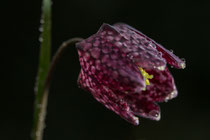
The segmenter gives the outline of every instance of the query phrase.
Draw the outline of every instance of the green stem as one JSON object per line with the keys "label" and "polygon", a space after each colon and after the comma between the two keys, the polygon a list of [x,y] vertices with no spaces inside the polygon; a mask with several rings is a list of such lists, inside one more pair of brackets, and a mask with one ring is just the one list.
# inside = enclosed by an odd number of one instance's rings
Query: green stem
{"label": "green stem", "polygon": [[43,89],[43,93],[40,100],[40,104],[37,105],[39,106],[38,109],[36,104],[35,107],[35,111],[34,124],[35,128],[33,130],[33,134],[36,134],[32,136],[33,140],[42,140],[45,123],[46,109],[47,108],[48,96],[50,84],[51,78],[52,80],[52,75],[55,69],[56,65],[58,62],[63,53],[69,45],[70,45],[83,40],[82,38],[73,38],[64,42],[59,48],[55,54],[53,58],[47,75],[45,81]]}
{"label": "green stem", "polygon": [[46,100],[47,99],[48,91],[44,90],[45,79],[46,79],[49,69],[50,64],[51,44],[51,0],[43,0],[42,5],[42,16],[41,21],[40,21],[42,25],[41,24],[40,31],[42,32],[39,41],[40,39],[41,45],[40,51],[39,66],[38,71],[36,84],[35,87],[35,96],[34,109],[34,113],[32,135],[32,139],[35,140],[41,140],[42,138],[42,131],[44,127],[44,125],[40,125],[44,123],[44,115],[40,116],[40,112],[43,112],[44,109],[45,111],[46,105],[44,105],[43,106],[43,101],[45,104],[48,102],[44,100]]}

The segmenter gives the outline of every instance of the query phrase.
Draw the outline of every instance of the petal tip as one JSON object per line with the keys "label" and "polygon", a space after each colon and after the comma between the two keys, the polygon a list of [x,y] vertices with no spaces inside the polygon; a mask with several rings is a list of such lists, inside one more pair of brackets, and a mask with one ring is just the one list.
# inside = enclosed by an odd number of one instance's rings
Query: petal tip
{"label": "petal tip", "polygon": [[165,103],[166,102],[169,100],[174,98],[178,95],[178,91],[176,90],[172,91],[165,99]]}
{"label": "petal tip", "polygon": [[158,121],[162,118],[161,117],[160,113],[156,116],[155,120]]}
{"label": "petal tip", "polygon": [[139,126],[139,118],[137,117],[132,118],[134,119],[134,123],[133,124],[137,126],[138,124]]}
{"label": "petal tip", "polygon": [[185,69],[186,65],[186,64],[187,63],[184,62],[180,63],[180,65],[181,69]]}
{"label": "petal tip", "polygon": [[156,121],[159,121],[161,117],[161,115],[159,111],[154,110],[150,112],[149,115],[150,115],[149,118]]}

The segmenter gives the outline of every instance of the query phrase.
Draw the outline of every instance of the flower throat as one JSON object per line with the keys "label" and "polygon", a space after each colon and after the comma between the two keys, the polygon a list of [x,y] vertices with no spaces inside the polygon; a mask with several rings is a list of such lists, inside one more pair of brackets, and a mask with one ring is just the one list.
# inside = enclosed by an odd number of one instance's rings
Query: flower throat
{"label": "flower throat", "polygon": [[143,76],[145,80],[145,84],[148,85],[150,85],[149,79],[152,79],[153,77],[153,75],[149,75],[143,68],[139,67],[138,67],[141,72],[141,73]]}

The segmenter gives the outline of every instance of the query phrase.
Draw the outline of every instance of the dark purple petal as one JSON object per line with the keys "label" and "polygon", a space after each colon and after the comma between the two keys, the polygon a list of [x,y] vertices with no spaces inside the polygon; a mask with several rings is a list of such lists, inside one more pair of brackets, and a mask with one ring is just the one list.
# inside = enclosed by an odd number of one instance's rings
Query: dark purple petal
{"label": "dark purple petal", "polygon": [[162,53],[162,57],[165,58],[168,63],[176,68],[180,68],[184,69],[185,67],[185,61],[182,60],[175,55],[173,53],[166,49],[164,47],[153,40],[145,35],[141,32],[130,26],[126,24],[120,23],[116,24],[113,26],[118,26],[125,29],[133,31],[139,35],[139,37],[141,37],[145,39],[149,42],[151,42],[152,45],[150,46],[156,46],[156,49],[160,52]]}
{"label": "dark purple petal", "polygon": [[[77,44],[80,59],[80,63],[83,70],[88,76],[91,76],[97,79],[99,83],[100,83],[108,87],[113,90],[118,91],[129,92],[133,93],[134,92],[139,92],[143,89],[144,89],[146,85],[145,84],[144,79],[139,71],[138,67],[133,63],[131,59],[128,59],[126,54],[121,50],[124,48],[120,48],[116,46],[116,42],[110,42],[110,40],[114,40],[109,35],[115,36],[113,35],[118,33],[117,32],[110,30],[109,26],[105,26],[95,35],[94,35],[87,39]],[[104,30],[106,29],[106,33],[104,33],[105,31]]]}
{"label": "dark purple petal", "polygon": [[173,66],[177,68],[184,68],[185,63],[169,51],[162,47],[162,46],[135,29],[125,24],[116,24],[113,26],[107,24],[103,24],[97,33],[86,39],[76,44],[78,51],[81,68],[81,71],[78,80],[80,87],[90,92],[96,100],[103,104],[109,109],[113,111],[129,122],[135,125],[138,125],[138,118],[134,116],[136,115],[155,120],[160,120],[160,109],[156,102],[164,102],[177,96],[176,86],[173,78],[166,66],[166,61]]}
{"label": "dark purple petal", "polygon": [[135,125],[139,125],[139,121],[137,117],[131,112],[130,108],[127,103],[123,100],[119,98],[118,98],[117,94],[113,93],[114,92],[107,87],[97,82],[97,80],[88,76],[82,71],[81,72],[79,76],[78,82],[81,87],[89,91],[97,101],[101,103],[107,108],[113,111],[117,114],[121,116],[122,118]]}
{"label": "dark purple petal", "polygon": [[[92,35],[89,39],[88,37],[87,41],[92,41],[92,39],[99,39],[99,40],[102,44],[106,43],[115,47],[115,51],[116,51],[120,50],[121,56],[131,60],[136,65],[141,67],[153,69],[153,68],[164,69],[164,68],[166,64],[165,59],[162,58],[161,53],[154,48],[149,45],[154,45],[149,41],[147,41],[144,37],[140,37],[138,34],[133,31],[129,30],[126,30],[126,28],[122,28],[119,26],[112,26],[108,24],[103,24],[97,33],[98,34]],[[105,49],[104,51],[108,53],[106,49],[107,48],[103,48]],[[88,47],[83,47],[85,48],[84,51]]]}
{"label": "dark purple petal", "polygon": [[118,31],[123,38],[123,41],[121,40],[124,46],[123,50],[127,55],[137,66],[145,68],[151,69],[155,68],[162,69],[164,68],[166,64],[165,59],[163,59],[160,53],[155,49],[157,48],[152,47],[153,43],[152,45],[151,41],[146,40],[145,38],[140,36],[135,32],[131,30],[128,30],[128,28],[124,28],[123,26],[114,25],[113,28]]}
{"label": "dark purple petal", "polygon": [[160,110],[159,106],[152,101],[153,100],[147,100],[149,99],[145,97],[141,98],[139,98],[134,96],[130,99],[133,99],[127,102],[129,102],[129,105],[134,114],[139,116],[147,118],[158,121],[159,119],[160,121]]}
{"label": "dark purple petal", "polygon": [[141,96],[145,96],[151,99],[156,102],[160,102],[167,101],[170,99],[175,98],[177,95],[177,91],[175,83],[173,78],[167,68],[166,67],[164,71],[154,70],[147,70],[147,72],[152,75],[153,75],[153,79],[150,79],[150,85],[148,85],[145,91],[142,91]]}

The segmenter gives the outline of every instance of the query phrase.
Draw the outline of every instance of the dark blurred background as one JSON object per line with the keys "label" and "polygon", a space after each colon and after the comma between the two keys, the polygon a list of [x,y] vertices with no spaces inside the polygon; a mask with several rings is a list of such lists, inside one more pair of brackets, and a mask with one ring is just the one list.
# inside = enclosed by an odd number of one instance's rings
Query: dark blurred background
{"label": "dark blurred background", "polygon": [[[210,16],[210,4],[202,1],[169,1],[165,2],[157,1],[155,2],[142,0],[53,0],[52,35],[52,53],[54,54],[62,42],[73,37],[81,37],[86,38],[96,32],[103,22],[111,24],[118,22],[124,22],[138,29],[164,46],[168,49],[172,49],[176,55],[186,59],[187,64],[187,68],[183,70],[170,69],[175,79],[179,93],[178,97],[166,103],[161,103],[161,120],[158,122],[140,118],[140,126],[134,126],[125,121],[99,103],[88,93],[78,88],[76,83],[80,67],[76,50],[73,46],[66,51],[57,67],[52,83],[50,93],[48,110],[44,140],[121,140],[210,140],[210,94],[209,90],[210,84],[209,80],[210,64],[210,24],[209,20]],[[19,1],[4,1],[1,5],[1,23],[5,24],[1,27],[2,35],[1,56],[2,68],[1,85],[0,140],[29,140],[32,123],[34,92],[33,88],[37,71],[40,43],[38,40],[40,33],[38,29],[40,25],[41,5],[41,0],[23,0]]]}

